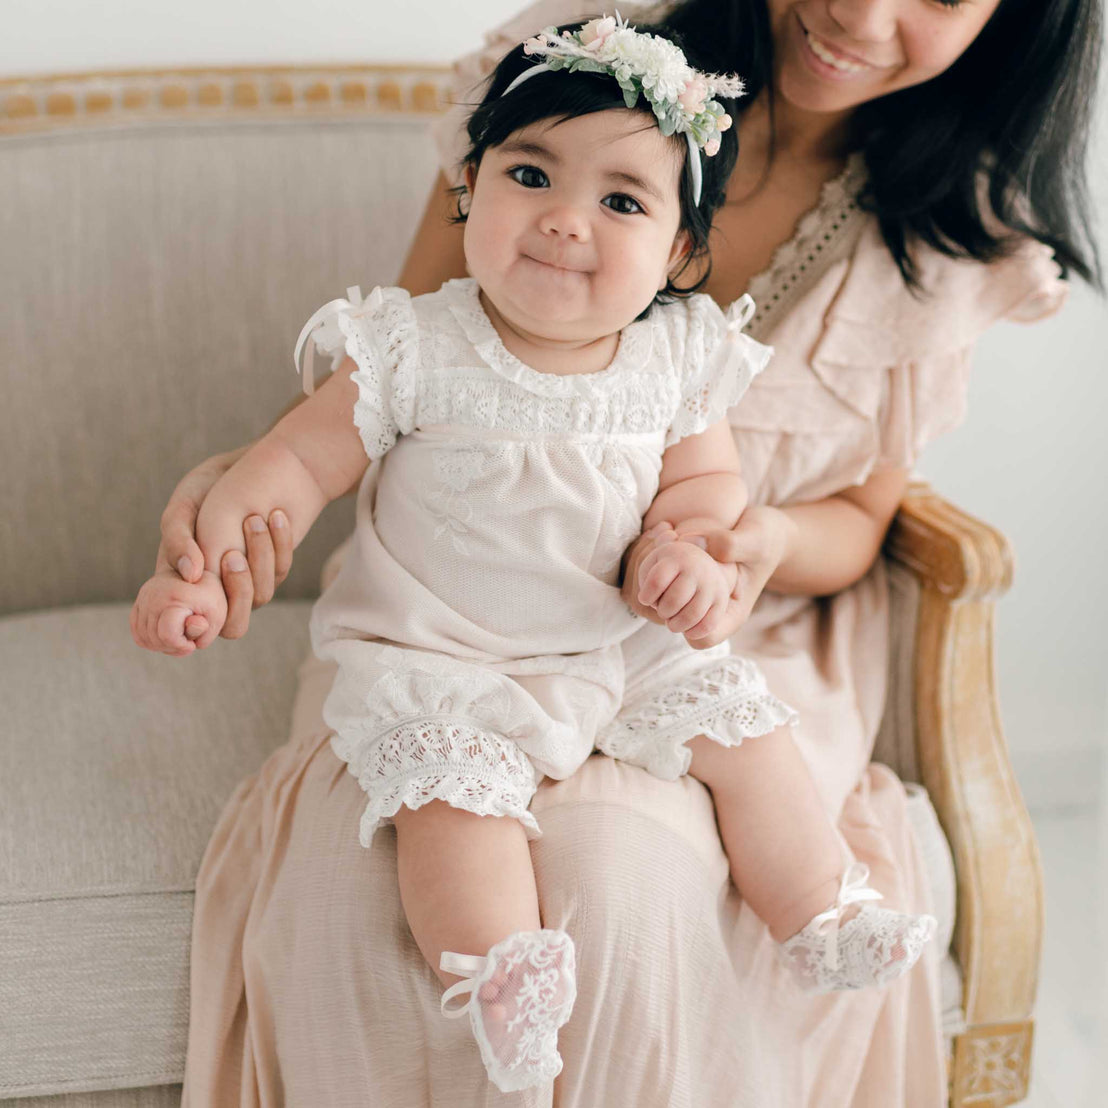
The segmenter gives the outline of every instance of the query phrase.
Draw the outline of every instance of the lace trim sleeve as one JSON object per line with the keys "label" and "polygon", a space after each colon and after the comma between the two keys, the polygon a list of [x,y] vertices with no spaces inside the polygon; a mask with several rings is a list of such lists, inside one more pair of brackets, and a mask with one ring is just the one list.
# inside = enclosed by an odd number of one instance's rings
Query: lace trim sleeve
{"label": "lace trim sleeve", "polygon": [[774,350],[741,333],[756,309],[750,296],[741,297],[724,314],[708,296],[696,296],[688,302],[688,331],[684,347],[681,405],[667,433],[665,444],[667,449],[682,439],[702,432],[721,419],[740,401],[754,379],[767,365]]}
{"label": "lace trim sleeve", "polygon": [[319,353],[330,356],[333,373],[348,355],[358,366],[350,377],[359,389],[353,412],[353,418],[370,461],[381,457],[394,445],[398,436],[410,432],[414,427],[418,357],[418,339],[416,321],[409,294],[403,289],[377,287],[363,303],[357,289],[348,290],[349,300],[333,301],[318,313],[320,318],[311,333],[311,339]]}

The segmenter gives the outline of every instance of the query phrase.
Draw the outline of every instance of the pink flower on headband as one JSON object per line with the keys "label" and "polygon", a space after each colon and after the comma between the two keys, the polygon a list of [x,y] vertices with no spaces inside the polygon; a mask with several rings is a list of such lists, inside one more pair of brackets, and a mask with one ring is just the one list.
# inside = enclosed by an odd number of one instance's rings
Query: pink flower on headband
{"label": "pink flower on headband", "polygon": [[618,28],[615,19],[610,16],[589,21],[581,29],[578,36],[580,43],[591,51],[597,51],[603,47],[605,40]]}
{"label": "pink flower on headband", "polygon": [[721,141],[718,135],[714,135],[708,139],[703,148],[705,155],[711,157],[717,154],[721,145]]}
{"label": "pink flower on headband", "polygon": [[695,116],[703,111],[709,91],[707,82],[701,76],[694,76],[685,86],[678,97],[678,102],[688,113]]}

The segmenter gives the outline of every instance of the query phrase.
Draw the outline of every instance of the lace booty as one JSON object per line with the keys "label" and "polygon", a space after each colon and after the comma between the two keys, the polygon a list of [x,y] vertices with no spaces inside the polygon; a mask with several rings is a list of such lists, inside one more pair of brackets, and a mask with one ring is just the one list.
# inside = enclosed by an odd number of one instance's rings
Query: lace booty
{"label": "lace booty", "polygon": [[[440,961],[441,970],[466,977],[445,990],[441,1004],[443,1014],[453,1019],[469,1013],[473,1033],[491,1080],[502,1092],[513,1092],[552,1081],[562,1069],[562,1060],[557,1050],[557,1031],[570,1017],[576,994],[574,943],[563,930],[545,930],[515,933],[492,947],[485,957],[443,952]],[[461,1006],[448,1007],[449,1000],[468,992],[469,1000]]]}
{"label": "lace booty", "polygon": [[[779,945],[778,953],[804,991],[817,994],[885,985],[908,971],[919,959],[923,946],[935,933],[937,922],[931,915],[910,915],[876,907],[870,902],[882,899],[881,894],[866,886],[869,874],[867,866],[854,862],[844,874],[835,905],[812,920],[798,933]],[[841,922],[845,910],[852,905],[861,905],[856,915],[845,922]]]}

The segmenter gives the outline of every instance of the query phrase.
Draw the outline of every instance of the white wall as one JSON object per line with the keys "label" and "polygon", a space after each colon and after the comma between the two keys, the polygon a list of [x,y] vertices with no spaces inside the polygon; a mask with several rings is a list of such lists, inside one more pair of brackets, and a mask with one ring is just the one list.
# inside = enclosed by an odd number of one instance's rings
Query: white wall
{"label": "white wall", "polygon": [[[940,490],[1003,529],[1015,543],[1018,562],[1015,588],[998,609],[998,665],[1004,720],[1023,785],[1033,804],[1091,799],[1099,776],[1097,758],[1108,732],[1108,574],[1103,569],[1108,527],[1108,308],[1079,285],[1062,316],[1034,328],[1000,326],[980,345],[966,427],[931,449],[922,470]],[[99,69],[297,62],[444,61],[479,43],[480,31],[517,10],[525,0],[407,0],[402,5],[379,0],[193,0],[172,4],[159,0],[4,0],[0,53],[0,77]],[[1102,239],[1108,237],[1108,111],[1100,111],[1093,177]]]}
{"label": "white wall", "polygon": [[0,77],[103,69],[211,65],[407,61],[446,61],[479,44],[481,32],[522,8],[528,0],[323,0],[105,0],[0,0]]}

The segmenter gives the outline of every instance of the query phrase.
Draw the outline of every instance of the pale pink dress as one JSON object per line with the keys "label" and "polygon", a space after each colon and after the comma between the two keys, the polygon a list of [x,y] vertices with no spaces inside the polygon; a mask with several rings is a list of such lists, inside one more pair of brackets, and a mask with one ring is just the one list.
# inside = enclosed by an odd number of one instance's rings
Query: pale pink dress
{"label": "pale pink dress", "polygon": [[[944,1056],[939,1019],[939,944],[931,944],[915,970],[888,988],[811,999],[791,988],[762,924],[731,886],[708,792],[691,778],[665,782],[635,767],[595,754],[571,779],[541,784],[531,806],[545,834],[531,846],[545,926],[566,928],[578,945],[578,1003],[558,1042],[566,1065],[554,1088],[504,1096],[490,1084],[468,1028],[439,1014],[440,987],[413,942],[398,899],[393,829],[383,828],[367,853],[356,836],[366,797],[333,751],[319,714],[334,668],[309,658],[304,667],[290,741],[234,793],[213,835],[198,880],[185,1103],[192,1106],[514,1106],[528,1108],[932,1108],[945,1102]],[[732,415],[753,501],[778,505],[813,500],[861,483],[881,467],[910,467],[924,444],[961,421],[972,345],[995,320],[1040,318],[1059,307],[1066,291],[1048,251],[1033,244],[992,267],[924,253],[919,260],[928,298],[908,294],[873,222],[850,201],[861,171],[852,164],[750,289],[761,308],[749,331],[777,351]],[[801,713],[797,740],[847,843],[892,905],[924,912],[932,907],[919,850],[910,830],[903,786],[888,769],[868,763],[883,706],[887,648],[887,589],[880,564],[854,588],[824,601],[764,594],[732,647],[761,664],[772,690]],[[489,38],[489,49],[462,64],[465,80],[535,29],[588,13],[580,2],[543,0]]]}

